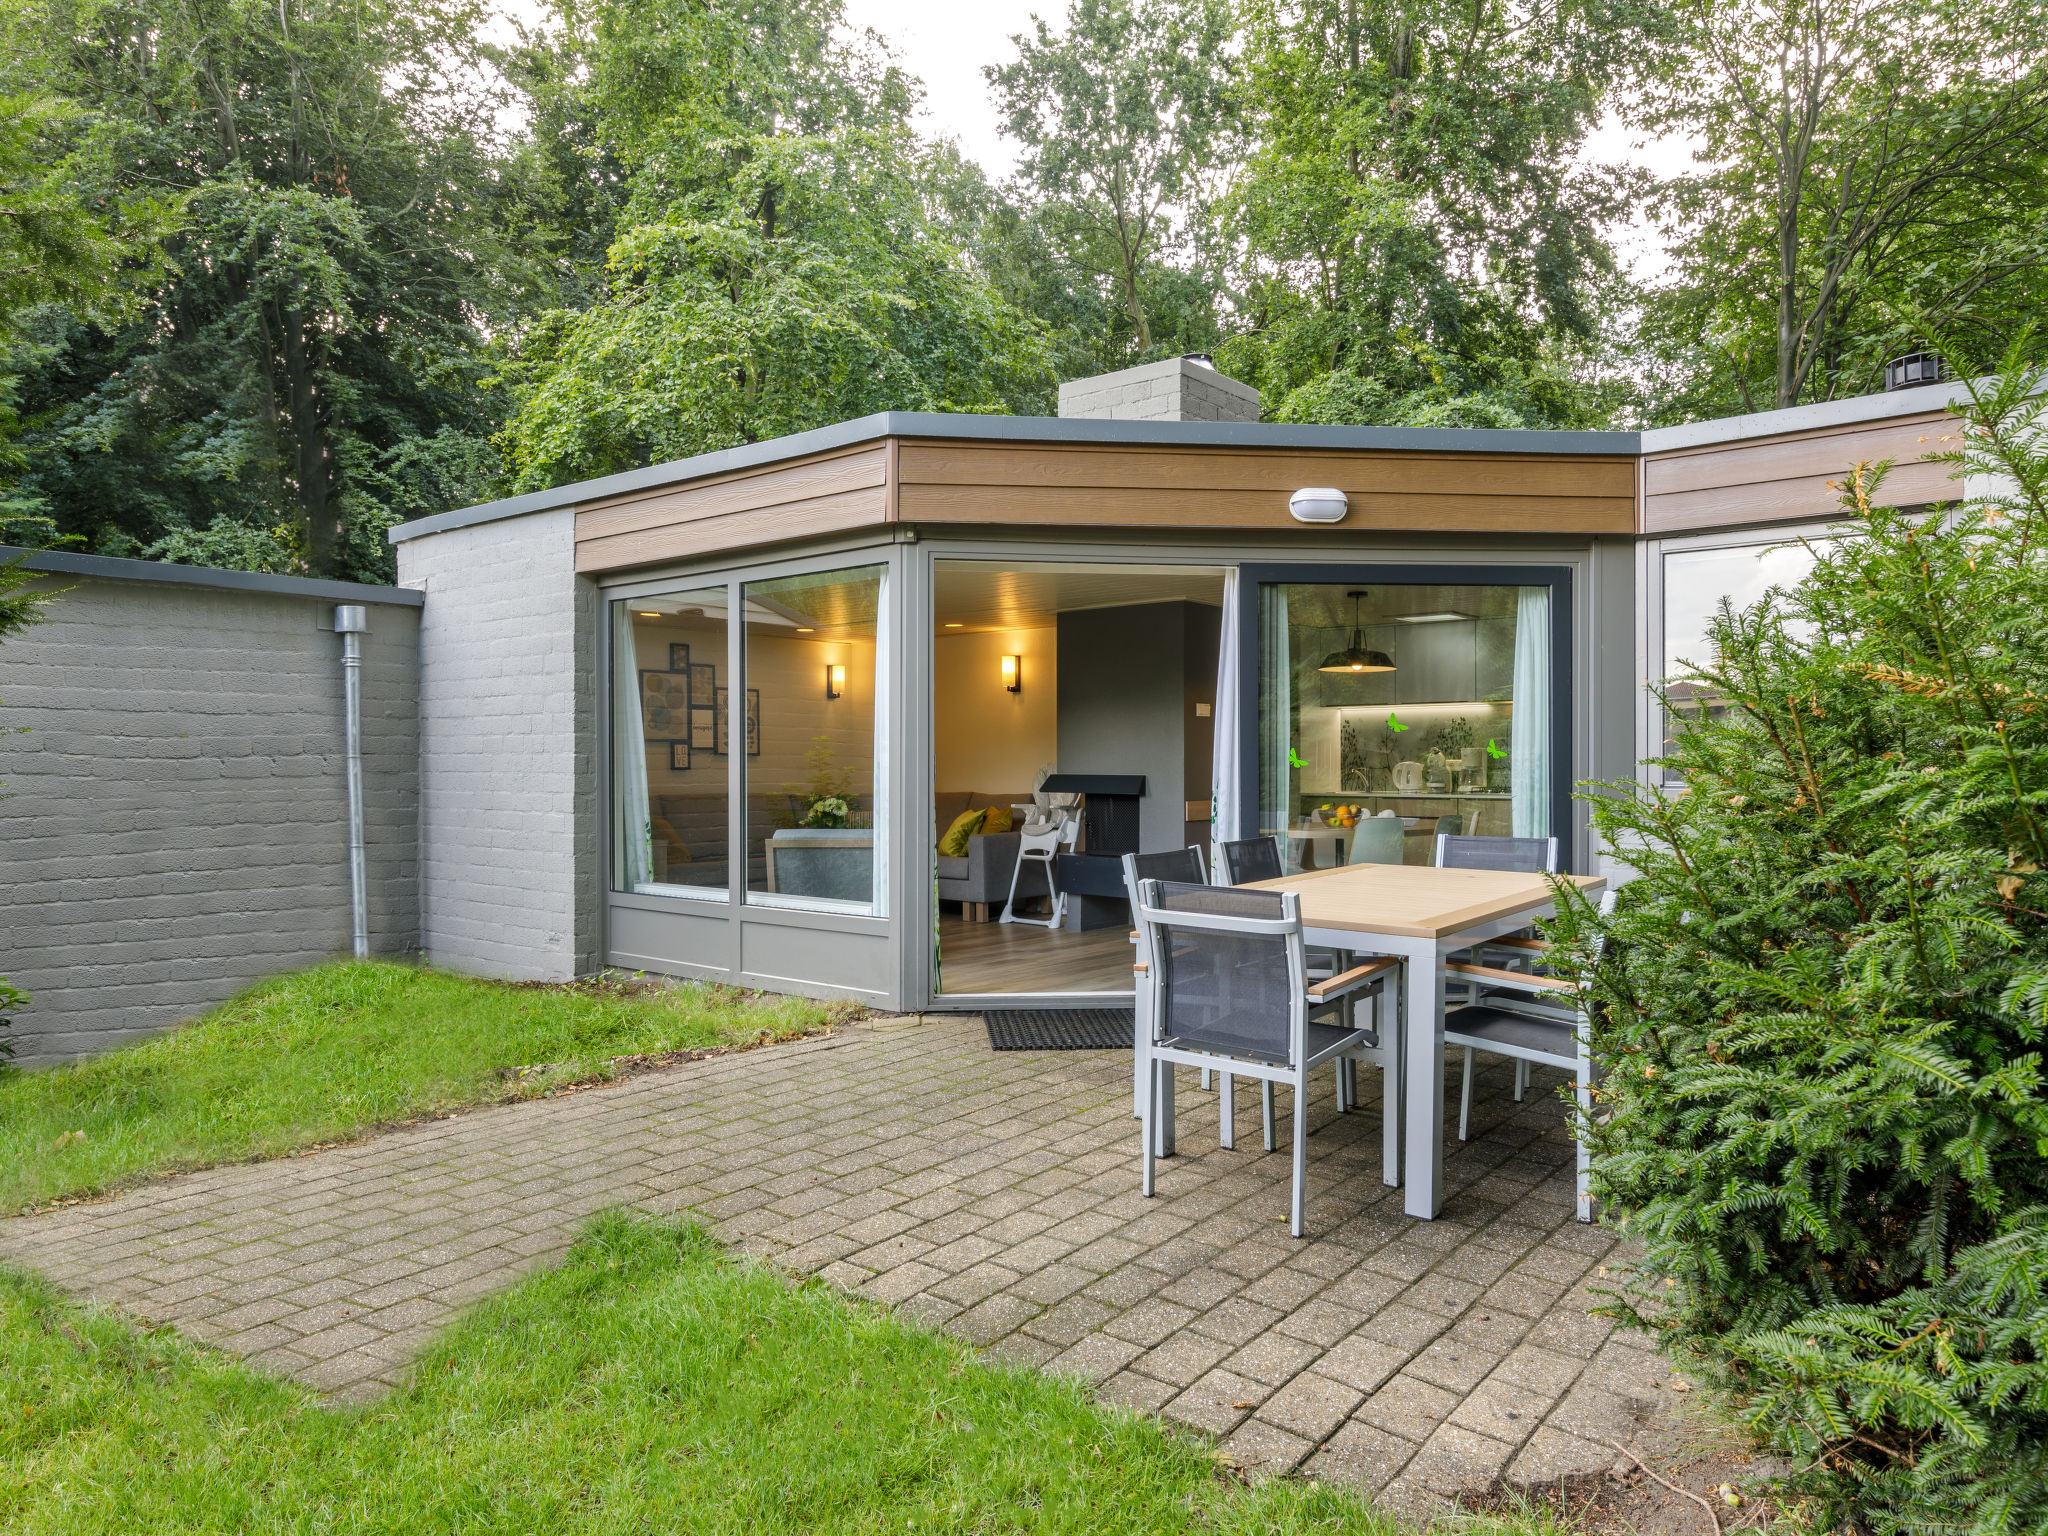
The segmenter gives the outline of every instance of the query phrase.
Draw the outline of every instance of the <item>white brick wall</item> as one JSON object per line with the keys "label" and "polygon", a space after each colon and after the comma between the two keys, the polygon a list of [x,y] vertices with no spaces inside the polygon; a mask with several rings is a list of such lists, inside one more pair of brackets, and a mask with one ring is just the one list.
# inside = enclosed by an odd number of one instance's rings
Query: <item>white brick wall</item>
{"label": "white brick wall", "polygon": [[1260,396],[1258,390],[1187,358],[1175,358],[1062,384],[1059,389],[1059,415],[1064,418],[1254,422],[1260,419]]}
{"label": "white brick wall", "polygon": [[532,980],[562,980],[598,968],[599,925],[595,658],[598,612],[595,586],[574,574],[573,511],[562,509],[426,535],[398,545],[399,582],[427,594],[421,637],[421,929],[428,963],[473,973]]}
{"label": "white brick wall", "polygon": [[[0,646],[0,971],[35,999],[14,1021],[17,1064],[34,1064],[105,1050],[191,1017],[260,979],[348,952],[350,924],[340,642],[330,627],[335,599],[66,575],[44,621]],[[378,953],[407,954],[417,948],[417,761],[416,664],[419,609],[370,604],[364,675],[366,799],[372,946]]]}

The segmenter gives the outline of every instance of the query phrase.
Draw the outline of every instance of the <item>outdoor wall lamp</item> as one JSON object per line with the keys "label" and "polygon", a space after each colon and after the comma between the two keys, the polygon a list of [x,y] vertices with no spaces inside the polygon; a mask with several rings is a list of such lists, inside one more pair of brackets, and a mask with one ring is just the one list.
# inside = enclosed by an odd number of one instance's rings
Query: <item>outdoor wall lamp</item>
{"label": "outdoor wall lamp", "polygon": [[1000,664],[1002,683],[1005,690],[1012,693],[1021,693],[1021,658],[1016,655],[1003,655],[1000,659]]}
{"label": "outdoor wall lamp", "polygon": [[1348,510],[1348,497],[1342,489],[1330,487],[1310,487],[1295,491],[1289,501],[1290,515],[1298,522],[1314,524],[1342,522]]}
{"label": "outdoor wall lamp", "polygon": [[825,697],[829,700],[839,699],[845,690],[847,678],[847,669],[845,663],[826,664],[825,671]]}

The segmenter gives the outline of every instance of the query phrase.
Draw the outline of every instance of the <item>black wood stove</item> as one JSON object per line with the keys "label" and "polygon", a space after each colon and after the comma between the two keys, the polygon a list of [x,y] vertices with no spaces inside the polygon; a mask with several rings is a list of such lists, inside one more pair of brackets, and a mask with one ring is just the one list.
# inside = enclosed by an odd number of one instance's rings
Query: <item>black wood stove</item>
{"label": "black wood stove", "polygon": [[1086,930],[1130,922],[1121,856],[1140,851],[1140,802],[1145,793],[1145,776],[1055,773],[1039,787],[1049,794],[1083,794],[1081,847],[1075,853],[1059,855],[1055,873],[1061,890],[1068,895],[1067,927]]}

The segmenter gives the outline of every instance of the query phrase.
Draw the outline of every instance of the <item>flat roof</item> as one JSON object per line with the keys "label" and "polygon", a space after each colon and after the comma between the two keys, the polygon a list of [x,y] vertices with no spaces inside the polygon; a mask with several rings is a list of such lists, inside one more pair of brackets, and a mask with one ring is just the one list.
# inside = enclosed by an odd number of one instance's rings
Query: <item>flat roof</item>
{"label": "flat roof", "polygon": [[957,440],[1142,446],[1238,447],[1457,453],[1632,456],[1640,452],[1637,432],[1411,428],[1174,421],[1145,421],[918,412],[882,412],[830,426],[534,492],[414,520],[389,530],[394,544],[425,535],[766,465],[892,437]]}
{"label": "flat roof", "polygon": [[378,604],[419,607],[424,603],[424,593],[415,589],[203,567],[153,561],[87,555],[60,550],[31,550],[0,544],[0,564],[20,559],[24,568],[35,572],[258,592],[352,604]]}
{"label": "flat roof", "polygon": [[1936,411],[1965,396],[1961,383],[1940,384],[1640,432],[1293,425],[1261,422],[1151,421],[887,411],[824,427],[440,513],[396,526],[388,534],[392,544],[447,531],[767,465],[892,437],[994,442],[1383,451],[1414,453],[1632,456]]}

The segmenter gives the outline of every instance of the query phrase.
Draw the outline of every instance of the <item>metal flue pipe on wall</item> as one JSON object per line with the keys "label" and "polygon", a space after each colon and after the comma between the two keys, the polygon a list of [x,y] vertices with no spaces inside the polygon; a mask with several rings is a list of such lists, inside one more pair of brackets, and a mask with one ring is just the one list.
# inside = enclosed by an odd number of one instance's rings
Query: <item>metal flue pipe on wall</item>
{"label": "metal flue pipe on wall", "polygon": [[349,855],[351,888],[352,952],[357,959],[369,956],[365,822],[362,747],[362,637],[367,631],[367,606],[339,604],[334,611],[334,628],[342,639],[346,753],[346,780],[349,822]]}

